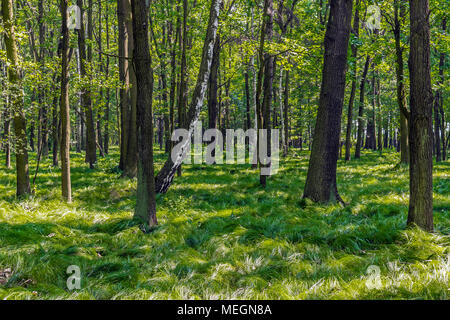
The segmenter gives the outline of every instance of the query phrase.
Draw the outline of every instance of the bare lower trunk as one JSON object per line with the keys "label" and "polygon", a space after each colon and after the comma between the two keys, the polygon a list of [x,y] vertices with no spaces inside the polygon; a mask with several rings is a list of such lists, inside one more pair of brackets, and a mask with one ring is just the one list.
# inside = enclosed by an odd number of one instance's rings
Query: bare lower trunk
{"label": "bare lower trunk", "polygon": [[137,89],[137,119],[138,161],[138,172],[137,195],[135,217],[144,222],[150,228],[157,226],[154,172],[153,155],[153,139],[152,106],[153,84],[153,71],[151,68],[151,59],[148,38],[148,11],[145,0],[132,0],[134,50],[133,56],[134,58],[134,66],[136,71]]}
{"label": "bare lower trunk", "polygon": [[410,103],[411,107],[409,140],[410,144],[410,197],[408,217],[408,224],[415,224],[427,231],[433,232],[433,225],[432,168],[433,164],[432,157],[432,106],[433,100],[431,88],[430,61],[430,36],[429,13],[429,5],[428,0],[410,0],[410,12],[411,38],[409,64],[410,74]]}
{"label": "bare lower trunk", "polygon": [[352,0],[337,0],[330,2],[330,16],[328,21],[324,44],[324,61],[321,90],[317,119],[307,177],[303,196],[317,202],[332,202],[336,201],[343,202],[339,195],[337,188],[336,173],[340,139],[342,108],[345,90],[345,77],[347,66],[347,51],[351,27],[352,5]]}

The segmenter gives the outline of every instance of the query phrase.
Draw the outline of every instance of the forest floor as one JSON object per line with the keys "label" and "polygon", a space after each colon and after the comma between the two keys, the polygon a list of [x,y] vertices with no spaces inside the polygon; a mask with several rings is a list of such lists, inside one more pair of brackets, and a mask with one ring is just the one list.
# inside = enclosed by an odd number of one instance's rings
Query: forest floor
{"label": "forest floor", "polygon": [[[348,204],[345,208],[339,205],[319,205],[301,200],[308,164],[308,152],[295,150],[280,165],[280,173],[269,178],[267,190],[260,189],[258,172],[247,165],[191,165],[183,167],[183,176],[176,179],[168,193],[157,197],[159,226],[153,233],[143,234],[132,219],[135,202],[135,181],[119,179],[117,148],[109,157],[100,158],[96,170],[90,170],[80,154],[72,153],[72,183],[74,202],[68,205],[60,202],[60,170],[51,167],[50,159],[42,163],[36,182],[36,195],[20,201],[15,198],[15,171],[0,164],[0,299],[449,299],[450,237],[450,161],[434,165],[434,211],[435,233],[429,234],[416,229],[406,229],[409,189],[408,166],[396,166],[400,157],[395,152],[364,152],[361,159],[338,163],[338,184],[341,195]],[[69,291],[66,284],[70,264],[81,268],[81,290]],[[36,154],[31,154],[30,171],[34,176]],[[158,170],[166,156],[157,150]]]}

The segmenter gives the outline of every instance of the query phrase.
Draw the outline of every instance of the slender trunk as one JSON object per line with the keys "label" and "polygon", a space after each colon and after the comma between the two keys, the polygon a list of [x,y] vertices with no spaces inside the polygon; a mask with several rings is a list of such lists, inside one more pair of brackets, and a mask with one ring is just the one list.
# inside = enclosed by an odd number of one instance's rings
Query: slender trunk
{"label": "slender trunk", "polygon": [[[41,119],[40,123],[41,129],[41,142],[39,151],[43,157],[47,157],[49,152],[48,143],[48,107],[46,103],[44,87],[40,87],[39,90],[38,100],[40,105]],[[38,64],[42,67],[44,63],[45,56],[45,26],[43,18],[44,14],[43,0],[40,0],[38,4],[38,10],[39,32],[39,44],[40,48],[38,56]]]}
{"label": "slender trunk", "polygon": [[5,108],[3,115],[4,121],[4,126],[2,138],[3,140],[3,149],[5,153],[5,164],[6,168],[10,169],[11,167],[11,161],[10,130],[10,124],[11,116],[9,108],[10,108],[9,103],[9,95],[4,98],[6,99]]}
{"label": "slender trunk", "polygon": [[383,146],[382,127],[382,121],[381,104],[380,99],[381,95],[380,88],[380,80],[378,77],[378,71],[377,73],[377,87],[376,104],[378,112],[377,115],[377,121],[376,121],[378,129],[377,130],[377,139],[378,143],[377,148],[380,152],[382,152]]}
{"label": "slender trunk", "polygon": [[[287,156],[289,147],[289,110],[289,89],[290,91],[289,83],[290,77],[289,79],[290,74],[289,70],[286,70],[285,80],[284,93],[284,101],[283,105],[284,115],[283,113],[284,118],[283,122],[284,138],[283,153],[286,157]],[[301,131],[300,133],[300,140],[301,138]],[[301,141],[300,143],[300,149],[301,147]]]}
{"label": "slender trunk", "polygon": [[[90,88],[83,87],[81,95],[81,102],[85,117],[86,133],[86,156],[85,160],[92,169],[96,161],[96,144],[94,123]],[[80,56],[80,69],[82,78],[88,77],[90,79],[91,75],[87,75],[87,64],[92,62],[92,53],[91,44],[88,45],[86,51],[85,30],[85,25],[83,19],[84,12],[83,1],[81,0],[77,0],[77,4],[81,11],[81,28],[78,32],[78,44]],[[88,11],[88,40],[92,41],[92,0],[90,0]]]}
{"label": "slender trunk", "polygon": [[69,31],[67,27],[67,22],[68,18],[67,9],[68,0],[60,0],[60,11],[62,18],[62,32],[61,55],[62,70],[61,73],[61,95],[60,106],[61,128],[61,144],[60,148],[62,175],[62,195],[65,201],[70,202],[72,201],[71,188],[70,163],[70,134],[69,89],[69,81],[68,77],[69,67]]}
{"label": "slender trunk", "polygon": [[365,89],[365,85],[369,66],[371,59],[371,58],[367,55],[360,84],[360,97],[359,104],[358,121],[358,125],[357,140],[355,150],[355,158],[360,158],[360,153],[362,145],[363,137],[364,122],[363,117],[364,111]]}
{"label": "slender trunk", "polygon": [[[106,93],[105,119],[104,130],[104,144],[103,149],[105,154],[109,153],[109,133],[110,111],[110,89],[108,86]],[[106,3],[105,25],[106,33],[106,43],[107,49],[109,52],[110,46],[109,23],[109,6],[107,1]],[[109,68],[110,60],[109,55],[106,58],[106,78],[109,78]]]}
{"label": "slender trunk", "polygon": [[[102,56],[103,58],[102,51],[102,32],[103,34],[102,25],[102,0],[98,0],[97,4],[98,6],[98,48],[99,52],[98,56],[99,70],[100,77],[104,76],[103,75],[103,67],[104,69],[103,63]],[[97,134],[97,142],[101,157],[104,157],[103,146],[103,141],[101,125],[101,115],[102,113],[100,109],[97,112],[96,130]],[[103,82],[101,78],[100,82],[99,99],[100,103],[98,104],[103,107],[103,99],[104,101],[103,92]]]}
{"label": "slender trunk", "polygon": [[4,36],[8,66],[8,79],[10,86],[10,104],[13,116],[14,129],[16,140],[16,181],[17,181],[16,196],[22,196],[31,193],[29,176],[28,159],[27,143],[25,114],[23,107],[23,95],[20,71],[18,52],[16,41],[14,21],[13,4],[13,0],[2,0],[2,10],[4,31]]}
{"label": "slender trunk", "polygon": [[220,39],[219,35],[217,35],[214,47],[214,49],[211,68],[211,72],[208,85],[208,95],[209,93],[208,102],[208,112],[209,124],[208,129],[217,129],[217,106],[218,100],[217,102],[218,83],[217,79],[220,62]]}
{"label": "slender trunk", "polygon": [[[123,176],[134,178],[138,172],[138,161],[137,130],[137,94],[138,96],[137,87],[137,80],[134,67],[130,61],[128,70],[131,89],[129,91],[130,96],[129,103],[130,102],[128,119],[129,123],[127,136],[128,140],[127,147],[127,153]],[[132,12],[130,0],[126,0],[125,8],[127,29],[128,35],[128,48],[127,57],[133,57],[134,51],[134,37],[133,35],[134,31],[132,21]]]}
{"label": "slender trunk", "polygon": [[[59,133],[58,126],[58,96],[55,95],[53,99],[52,120],[52,163],[54,167],[58,167],[58,145],[60,141],[58,131]],[[60,81],[58,76],[58,82]]]}
{"label": "slender trunk", "polygon": [[357,70],[357,56],[358,48],[356,42],[359,36],[359,5],[361,1],[357,0],[356,5],[354,16],[353,27],[352,31],[354,38],[351,47],[352,53],[351,57],[353,65],[352,84],[351,90],[348,107],[347,117],[347,121],[345,146],[345,161],[349,161],[351,159],[351,155],[350,151],[351,147],[351,137],[353,117],[353,107],[356,94]]}
{"label": "slender trunk", "polygon": [[[177,24],[175,32],[175,38],[172,44],[171,57],[171,67],[172,65],[171,76],[170,92],[169,103],[169,126],[171,134],[175,129],[175,98],[177,86],[176,75],[177,71],[176,56],[176,51],[178,40],[180,27],[179,24],[179,19],[177,19]],[[169,158],[173,145],[171,139],[169,139]]]}
{"label": "slender trunk", "polygon": [[400,112],[400,144],[401,158],[400,162],[405,164],[409,163],[409,152],[408,129],[408,121],[407,99],[405,90],[404,77],[403,49],[401,45],[401,33],[402,21],[406,16],[404,0],[394,0],[394,32],[396,56],[396,65],[395,63],[396,70],[397,92],[397,101]]}
{"label": "slender trunk", "polygon": [[[438,79],[439,87],[438,91],[439,97],[439,101],[440,123],[440,129],[442,145],[442,160],[446,161],[447,157],[447,147],[448,141],[445,134],[446,125],[443,106],[444,104],[443,94],[444,84],[444,73],[445,53],[441,52],[439,62],[439,81]],[[442,21],[442,31],[446,32],[446,18],[444,17]]]}
{"label": "slender trunk", "polygon": [[[271,126],[270,119],[273,90],[274,64],[274,57],[265,51],[263,60],[259,60],[264,64],[264,77],[263,88],[264,96],[260,110],[261,125],[260,128],[267,131],[267,133],[262,135],[267,149],[267,157],[271,158],[271,132],[270,130]],[[266,21],[264,31],[267,40],[271,41],[273,36],[273,0],[265,0],[265,10],[264,12]],[[267,175],[263,173],[263,168],[270,168],[271,163],[267,163],[267,159],[261,159],[261,154],[259,154],[260,147],[258,149],[260,169],[260,184],[264,187],[266,187],[267,181]],[[258,143],[260,146],[261,135],[258,135]]]}

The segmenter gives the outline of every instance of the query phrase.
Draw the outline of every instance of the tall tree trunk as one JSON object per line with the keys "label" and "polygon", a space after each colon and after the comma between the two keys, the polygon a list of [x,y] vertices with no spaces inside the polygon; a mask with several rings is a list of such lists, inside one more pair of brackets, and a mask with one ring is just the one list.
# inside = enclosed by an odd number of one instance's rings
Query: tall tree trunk
{"label": "tall tree trunk", "polygon": [[[54,167],[58,166],[58,145],[60,141],[59,137],[58,122],[58,96],[55,95],[53,99],[52,107],[52,163]],[[58,76],[58,81],[59,83],[60,79]]]}
{"label": "tall tree trunk", "polygon": [[[110,111],[110,89],[108,86],[106,93],[105,119],[104,130],[104,145],[103,147],[105,155],[109,153],[109,139],[110,141],[109,133]],[[109,5],[106,1],[105,27],[106,31],[106,43],[108,52],[110,48],[109,21]],[[106,57],[106,78],[110,77],[109,76],[109,72],[110,58],[108,54]]]}
{"label": "tall tree trunk", "polygon": [[355,148],[355,158],[358,159],[360,158],[363,139],[364,121],[363,116],[364,112],[365,92],[365,85],[369,66],[371,59],[369,55],[367,55],[366,60],[363,71],[360,84],[360,95],[359,104],[358,119],[358,123],[357,140]]}
{"label": "tall tree trunk", "polygon": [[2,0],[2,10],[4,31],[4,38],[8,63],[8,79],[10,87],[11,110],[12,110],[15,135],[16,139],[16,182],[17,180],[16,196],[22,196],[31,193],[29,176],[28,159],[27,143],[25,114],[23,107],[23,95],[17,46],[16,41],[14,21],[13,4],[13,0]]}
{"label": "tall tree trunk", "polygon": [[[286,70],[285,80],[284,93],[284,99],[283,108],[284,112],[283,116],[284,116],[283,126],[284,132],[284,138],[283,153],[286,157],[288,152],[289,146],[289,108],[289,94],[290,86],[289,88],[290,75],[290,71]],[[300,133],[300,140],[301,138],[301,131]]]}
{"label": "tall tree trunk", "polygon": [[434,143],[436,159],[436,163],[441,161],[441,152],[440,131],[440,120],[439,105],[440,103],[439,98],[439,94],[437,91],[436,93],[433,105],[434,121]]}
{"label": "tall tree trunk", "polygon": [[251,102],[250,88],[249,79],[249,69],[248,67],[245,71],[244,75],[245,85],[245,98],[246,112],[245,129],[247,130],[251,128],[251,112],[250,114]]}
{"label": "tall tree trunk", "polygon": [[351,27],[352,7],[352,0],[330,0],[330,14],[325,35],[324,48],[324,61],[320,99],[318,112],[311,154],[303,198],[308,198],[316,202],[342,201],[338,192],[336,178],[336,174],[340,137],[342,111],[345,88],[345,76],[347,65],[347,51]]}
{"label": "tall tree trunk", "polygon": [[129,84],[130,86],[129,77],[129,60],[125,58],[128,57],[128,48],[130,32],[127,29],[129,25],[125,22],[128,18],[126,12],[126,8],[128,0],[117,0],[118,31],[119,78],[121,86],[119,95],[120,97],[119,107],[120,111],[120,152],[119,169],[124,171],[125,167],[128,145],[128,134],[129,118],[128,116],[130,112],[129,105]]}
{"label": "tall tree trunk", "polygon": [[[103,83],[102,79],[103,75],[103,71],[104,65],[103,67],[102,40],[102,32],[103,34],[102,25],[102,0],[97,0],[98,12],[98,54],[99,72],[101,79],[100,79],[99,102],[99,106],[103,107],[103,102],[104,98],[103,93]],[[97,119],[96,124],[97,142],[101,157],[104,157],[103,146],[103,141],[101,125],[101,117],[102,113],[101,110],[97,110]]]}
{"label": "tall tree trunk", "polygon": [[408,217],[408,224],[415,224],[427,231],[433,232],[433,202],[432,193],[433,181],[432,141],[433,137],[432,126],[432,105],[433,101],[431,85],[430,64],[430,44],[429,5],[428,0],[410,0],[410,19],[411,33],[409,62],[410,78],[410,108],[411,106],[410,119],[409,137],[410,147],[410,197]]}
{"label": "tall tree trunk", "polygon": [[220,62],[220,38],[218,34],[215,43],[212,61],[210,79],[209,77],[208,92],[209,95],[208,100],[208,114],[209,124],[208,129],[217,129],[217,112],[218,114],[217,106],[218,100],[217,102],[218,83],[217,79]]}
{"label": "tall tree trunk", "polygon": [[[130,105],[128,120],[129,121],[128,128],[129,131],[127,135],[128,139],[127,148],[127,153],[123,176],[131,178],[136,177],[138,169],[138,159],[137,152],[138,154],[137,137],[137,81],[135,70],[130,62],[129,64],[129,79],[131,87],[129,91],[130,97],[129,101]],[[128,37],[128,57],[133,57],[134,51],[134,37],[133,35],[134,31],[132,21],[132,12],[130,0],[128,0],[125,6],[126,12],[126,18]]]}
{"label": "tall tree trunk", "polygon": [[[260,59],[261,66],[264,65],[264,74],[263,91],[264,95],[262,103],[260,106],[259,115],[261,123],[260,129],[267,130],[267,134],[262,135],[267,148],[267,156],[271,157],[271,134],[270,130],[271,126],[270,119],[273,90],[274,64],[274,57],[267,52],[263,52],[264,47],[261,47],[260,58],[263,57],[263,59]],[[269,41],[271,41],[273,36],[273,18],[274,14],[273,7],[273,0],[265,0],[265,8],[264,13],[265,17],[264,30],[262,30]],[[261,155],[258,148],[258,154],[260,170],[260,184],[264,187],[266,187],[267,181],[267,175],[263,174],[263,168],[270,167],[270,163],[265,164],[266,161],[260,161],[265,159],[261,159]],[[258,135],[258,147],[260,145],[261,135]]]}
{"label": "tall tree trunk", "polygon": [[[40,123],[41,129],[41,142],[39,151],[43,157],[47,157],[49,152],[48,143],[48,109],[45,98],[45,90],[42,86],[37,90],[39,90],[38,99],[40,107],[41,115],[41,119]],[[43,20],[44,14],[43,0],[40,0],[38,4],[38,10],[39,32],[39,44],[40,48],[38,56],[37,54],[39,64],[42,71],[45,61],[45,25]]]}
{"label": "tall tree trunk", "polygon": [[60,10],[62,18],[62,32],[61,55],[62,66],[61,77],[61,95],[60,106],[61,128],[61,143],[60,150],[62,174],[62,195],[66,202],[72,202],[71,187],[70,162],[70,128],[69,95],[69,81],[68,77],[69,67],[69,31],[67,27],[68,16],[67,9],[68,0],[60,0]]}
{"label": "tall tree trunk", "polygon": [[[90,168],[93,168],[96,161],[96,143],[94,122],[92,106],[91,89],[85,87],[82,88],[81,101],[82,107],[85,115],[86,135],[86,156],[85,161],[89,164]],[[82,78],[87,77],[91,78],[92,76],[87,74],[87,64],[92,62],[92,53],[91,42],[87,47],[87,51],[86,49],[85,32],[83,0],[77,0],[77,4],[81,11],[81,29],[78,30],[78,42],[80,57],[80,69]],[[89,0],[89,6],[87,15],[88,17],[88,40],[92,41],[92,0]]]}
{"label": "tall tree trunk", "polygon": [[156,193],[166,193],[173,181],[174,175],[180,166],[188,151],[189,142],[192,137],[195,127],[198,121],[203,102],[205,96],[210,74],[214,46],[216,39],[218,24],[218,19],[220,8],[221,0],[212,0],[209,19],[208,26],[204,43],[200,68],[195,89],[194,90],[188,116],[189,124],[187,127],[189,131],[189,137],[185,142],[174,159],[170,158],[166,161],[163,167],[156,177]]}
{"label": "tall tree trunk", "polygon": [[401,158],[400,162],[405,164],[409,163],[409,152],[408,129],[408,114],[409,112],[406,107],[407,103],[407,99],[405,89],[404,78],[403,55],[403,49],[401,45],[401,34],[402,20],[406,17],[404,0],[394,0],[394,29],[393,27],[395,41],[396,59],[396,70],[397,92],[397,101],[400,112],[400,146]]}
{"label": "tall tree trunk", "polygon": [[133,56],[134,67],[136,71],[137,89],[137,123],[138,157],[138,170],[137,199],[136,204],[135,217],[144,222],[150,229],[157,225],[156,210],[155,188],[153,154],[153,139],[152,108],[153,82],[153,71],[151,67],[151,60],[148,36],[148,9],[146,6],[146,0],[131,0],[132,13],[134,46]]}
{"label": "tall tree trunk", "polygon": [[375,122],[376,96],[376,88],[375,67],[375,63],[373,63],[372,68],[373,68],[372,73],[373,71],[372,80],[372,92],[371,96],[372,102],[372,108],[371,112],[367,115],[368,119],[367,123],[366,140],[365,149],[370,149],[375,150],[376,148]]}
{"label": "tall tree trunk", "polygon": [[132,16],[130,0],[118,0],[119,40],[119,76],[122,86],[120,93],[121,129],[121,154],[119,167],[123,172],[122,176],[132,178],[136,176],[137,172],[137,145],[136,110],[137,90],[135,70],[132,65],[131,59],[133,56],[133,33]]}
{"label": "tall tree trunk", "polygon": [[11,141],[10,134],[10,127],[11,115],[10,110],[9,95],[4,98],[6,99],[5,108],[3,115],[4,121],[4,126],[2,138],[3,140],[3,149],[5,153],[5,164],[6,168],[10,169],[11,167],[11,150],[10,139]]}
{"label": "tall tree trunk", "polygon": [[383,146],[382,125],[382,121],[381,104],[380,100],[381,94],[380,89],[381,91],[380,80],[378,76],[378,70],[377,72],[377,87],[376,104],[378,112],[377,113],[377,121],[376,119],[377,127],[377,139],[378,143],[377,148],[380,152],[382,152]]}
{"label": "tall tree trunk", "polygon": [[181,54],[180,69],[180,80],[178,102],[178,120],[180,128],[184,128],[186,124],[186,116],[187,94],[187,81],[186,77],[187,69],[187,56],[186,58],[187,50],[187,30],[188,8],[188,0],[183,0],[183,18],[182,35],[180,39],[180,45],[182,50]]}
{"label": "tall tree trunk", "polygon": [[[448,139],[446,139],[445,131],[446,127],[445,116],[443,106],[444,101],[443,97],[444,81],[444,73],[445,53],[441,52],[439,62],[439,78],[438,82],[440,86],[438,90],[439,98],[440,125],[441,138],[442,144],[442,159],[445,161],[447,158],[447,149]],[[446,32],[446,17],[444,17],[442,21],[442,31]]]}
{"label": "tall tree trunk", "polygon": [[[172,44],[171,57],[171,64],[172,68],[171,73],[171,79],[169,99],[169,126],[171,134],[175,131],[175,98],[177,86],[177,72],[176,55],[176,51],[180,30],[180,23],[178,18],[177,20],[177,25],[175,29],[175,38]],[[170,152],[173,146],[171,139],[169,139],[169,158],[171,157]]]}
{"label": "tall tree trunk", "polygon": [[350,150],[351,148],[351,137],[353,117],[353,106],[356,93],[357,71],[357,55],[358,49],[356,41],[358,40],[359,34],[359,7],[361,1],[357,0],[356,5],[354,16],[352,34],[353,32],[354,38],[351,46],[352,54],[352,61],[353,65],[352,84],[351,90],[348,107],[347,118],[346,136],[345,145],[345,161],[349,161],[351,158]]}

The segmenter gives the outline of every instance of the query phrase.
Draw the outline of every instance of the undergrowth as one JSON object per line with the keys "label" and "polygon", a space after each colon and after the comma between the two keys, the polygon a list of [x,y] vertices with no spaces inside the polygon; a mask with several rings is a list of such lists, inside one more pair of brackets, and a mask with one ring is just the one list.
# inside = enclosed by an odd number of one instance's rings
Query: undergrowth
{"label": "undergrowth", "polygon": [[[267,189],[260,189],[258,172],[247,165],[191,165],[183,167],[183,176],[177,178],[167,194],[157,196],[159,226],[151,234],[143,234],[132,219],[135,202],[136,181],[121,179],[116,167],[118,160],[117,148],[110,155],[101,159],[94,171],[88,168],[81,154],[72,153],[72,183],[74,202],[68,205],[60,201],[60,169],[52,167],[49,159],[42,163],[36,182],[36,194],[26,199],[15,199],[15,171],[0,164],[0,274],[4,273],[0,288],[0,299],[449,299],[450,241],[450,161],[434,165],[434,210],[435,232],[430,234],[415,228],[406,228],[409,190],[408,166],[397,166],[399,155],[393,152],[377,153],[365,152],[360,160],[338,163],[338,185],[340,193],[348,205],[320,205],[301,200],[307,170],[308,152],[297,150],[280,163],[280,173],[269,178]],[[70,291],[67,287],[67,267],[75,264],[81,268],[81,289]],[[380,286],[367,286],[371,279],[368,267],[373,265],[380,269]],[[158,170],[167,156],[158,151],[156,155]],[[31,154],[31,173],[35,167],[35,154]]]}

